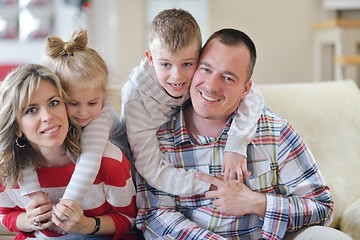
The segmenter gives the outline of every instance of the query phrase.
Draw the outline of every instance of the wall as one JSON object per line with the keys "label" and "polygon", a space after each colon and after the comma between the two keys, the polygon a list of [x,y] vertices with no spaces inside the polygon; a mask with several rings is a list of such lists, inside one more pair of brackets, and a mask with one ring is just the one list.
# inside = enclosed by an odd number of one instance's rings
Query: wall
{"label": "wall", "polygon": [[[260,0],[208,0],[209,20],[207,28],[210,33],[224,27],[231,27],[241,29],[250,35],[256,44],[258,52],[258,59],[252,79],[257,83],[269,83],[313,81],[313,47],[314,33],[313,24],[319,21],[320,17],[321,0],[303,0],[299,1],[277,0],[268,1]],[[146,0],[91,0],[92,8],[88,15],[89,45],[101,53],[110,67],[111,80],[119,90],[128,77],[133,67],[137,65],[144,54],[147,40],[145,38],[146,34],[145,17]],[[31,52],[33,47],[26,50],[18,46],[9,49],[8,45],[0,45],[2,56],[13,56],[20,55],[39,59],[43,48],[39,47],[35,54]],[[166,0],[166,7],[173,0]],[[62,25],[67,20],[62,18]],[[15,50],[19,50],[17,55]],[[68,18],[60,14],[64,18]]]}
{"label": "wall", "polygon": [[[313,43],[314,33],[313,24],[319,20],[319,9],[321,5],[321,0],[304,0],[298,1],[276,0],[271,1],[255,0],[209,0],[209,28],[211,32],[224,27],[231,27],[241,29],[250,35],[256,44],[258,51],[258,60],[253,77],[254,82],[262,83],[293,82],[313,81]],[[95,9],[107,9],[106,11],[96,10],[97,15],[93,21],[97,22],[97,26],[93,31],[98,32],[95,43],[103,52],[105,57],[111,60],[116,78],[118,83],[126,81],[131,69],[139,63],[140,58],[144,56],[145,47],[145,16],[145,0],[123,0],[119,1],[113,0],[106,0],[107,4],[102,0],[93,0]],[[109,18],[116,19],[117,23],[116,27],[109,24]],[[112,44],[119,45],[115,48],[111,47]],[[111,42],[109,38],[117,40]],[[115,6],[111,5],[116,2]]]}
{"label": "wall", "polygon": [[270,1],[254,0],[250,1],[244,0],[227,0],[225,5],[224,1],[216,0],[211,0],[210,9],[210,18],[211,32],[224,27],[233,27],[244,31],[252,38],[256,45],[258,54],[258,58],[253,77],[254,81],[260,83],[291,82],[313,81],[313,33],[312,25],[317,20],[313,17],[317,11],[315,6],[316,2],[312,0],[291,1],[285,0],[276,0]]}

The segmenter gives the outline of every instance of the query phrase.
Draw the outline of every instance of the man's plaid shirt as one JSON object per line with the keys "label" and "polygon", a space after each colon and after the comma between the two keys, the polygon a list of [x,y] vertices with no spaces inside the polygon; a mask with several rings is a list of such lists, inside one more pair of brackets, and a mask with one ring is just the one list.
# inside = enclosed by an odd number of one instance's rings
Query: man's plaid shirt
{"label": "man's plaid shirt", "polygon": [[[137,227],[145,231],[145,236],[151,238],[174,239],[240,239],[281,239],[287,231],[295,231],[305,226],[314,225],[327,225],[331,221],[333,209],[333,202],[328,188],[325,183],[312,154],[298,134],[287,121],[266,108],[258,121],[256,136],[248,146],[247,153],[248,169],[252,175],[244,183],[255,191],[266,193],[266,213],[263,219],[254,214],[237,217],[220,213],[204,195],[186,196],[175,196],[157,190],[147,185],[140,176],[136,176],[138,213],[137,220]],[[227,134],[232,118],[232,116],[227,123],[225,128],[218,138],[195,136],[187,132],[183,116],[182,108],[170,121],[159,129],[158,134],[161,149],[168,160],[178,168],[183,168],[189,171],[197,171],[204,172],[214,175],[221,172],[223,152],[227,138]]]}

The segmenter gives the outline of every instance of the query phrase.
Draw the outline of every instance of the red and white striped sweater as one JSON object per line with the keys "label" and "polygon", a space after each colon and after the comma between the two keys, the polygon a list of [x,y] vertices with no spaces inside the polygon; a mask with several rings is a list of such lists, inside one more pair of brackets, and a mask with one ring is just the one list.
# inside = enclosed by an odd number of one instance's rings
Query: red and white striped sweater
{"label": "red and white striped sweater", "polygon": [[[86,216],[96,216],[107,215],[111,216],[114,221],[116,229],[112,239],[118,239],[127,234],[133,225],[136,213],[135,188],[132,179],[130,169],[130,163],[120,149],[108,142],[103,155],[100,169],[94,182],[88,194],[80,204]],[[1,223],[11,231],[18,233],[15,239],[23,239],[35,237],[35,232],[25,233],[18,230],[16,226],[16,220],[18,215],[25,211],[25,206],[28,201],[28,197],[21,197],[19,186],[5,192],[0,184],[0,217]],[[51,199],[55,204],[63,195],[66,187],[69,182],[76,164],[70,164],[62,167],[50,168],[42,168],[37,170],[39,181],[43,191],[48,192]],[[49,230],[45,230],[38,234],[42,234],[48,237],[55,237],[63,236],[58,233]]]}

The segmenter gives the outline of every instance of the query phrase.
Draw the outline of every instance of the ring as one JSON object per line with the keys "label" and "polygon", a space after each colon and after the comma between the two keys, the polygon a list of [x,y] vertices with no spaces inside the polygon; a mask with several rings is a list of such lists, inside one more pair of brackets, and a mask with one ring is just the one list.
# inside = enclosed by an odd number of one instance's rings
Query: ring
{"label": "ring", "polygon": [[33,225],[37,227],[41,225],[41,223],[37,221],[36,220],[34,216],[33,221]]}
{"label": "ring", "polygon": [[65,222],[67,219],[66,215],[65,217],[64,215],[61,219],[62,222]]}

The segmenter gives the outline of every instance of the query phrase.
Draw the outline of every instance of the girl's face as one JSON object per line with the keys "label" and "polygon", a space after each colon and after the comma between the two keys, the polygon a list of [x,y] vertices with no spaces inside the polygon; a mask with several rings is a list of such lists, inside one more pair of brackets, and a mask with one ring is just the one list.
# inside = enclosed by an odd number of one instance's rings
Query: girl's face
{"label": "girl's face", "polygon": [[20,138],[25,136],[32,147],[41,151],[44,149],[51,149],[62,145],[68,133],[69,125],[65,104],[61,99],[55,86],[50,81],[42,80],[38,89],[33,93],[27,106],[25,107],[17,118],[18,125],[20,130],[17,134]]}
{"label": "girl's face", "polygon": [[67,93],[70,97],[70,101],[66,104],[69,117],[73,117],[83,127],[87,126],[91,121],[97,118],[100,114],[103,107],[104,94],[102,89],[100,87],[94,88],[88,87],[90,88],[74,89],[71,90]]}

